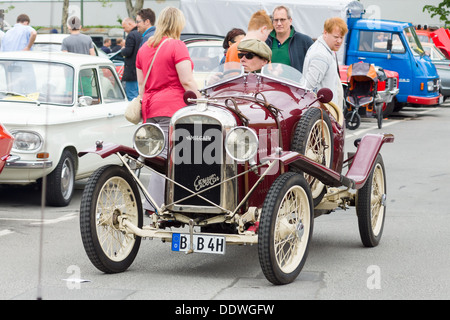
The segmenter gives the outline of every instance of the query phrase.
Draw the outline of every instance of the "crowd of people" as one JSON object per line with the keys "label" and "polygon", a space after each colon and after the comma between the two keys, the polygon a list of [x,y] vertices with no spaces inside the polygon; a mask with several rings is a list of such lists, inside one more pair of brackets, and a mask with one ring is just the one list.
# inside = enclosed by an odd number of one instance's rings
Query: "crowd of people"
{"label": "crowd of people", "polygon": [[[251,17],[246,31],[238,28],[231,29],[224,38],[223,45],[225,52],[221,63],[230,62],[240,62],[246,72],[257,72],[267,63],[279,63],[289,65],[303,73],[303,85],[312,90],[317,90],[323,87],[329,87],[333,92],[333,102],[342,108],[343,93],[339,78],[339,69],[336,54],[343,42],[344,37],[348,30],[345,21],[340,18],[331,18],[325,21],[323,33],[315,42],[310,37],[295,30],[292,24],[292,12],[288,7],[281,5],[275,8],[270,17],[265,10],[256,11]],[[140,94],[138,75],[143,69],[136,68],[138,52],[144,44],[161,43],[153,41],[157,30],[155,13],[151,8],[140,9],[135,18],[125,18],[122,22],[122,27],[127,35],[125,39],[117,38],[113,47],[109,38],[105,38],[101,49],[106,53],[119,51],[124,58],[124,71],[122,80],[125,86],[127,96],[130,101]],[[30,19],[28,15],[22,14],[17,17],[16,24],[7,33],[0,32],[0,51],[31,50],[37,35],[36,30],[30,26]],[[67,25],[70,35],[63,40],[61,51],[95,55],[94,45],[90,37],[81,33],[81,22],[78,16],[72,16],[67,19]],[[179,41],[179,36],[172,29],[178,23],[185,23],[183,13],[181,12],[171,19],[181,19],[182,21],[166,21],[162,27],[168,30],[164,36]],[[146,91],[154,93],[156,84],[150,80],[145,87]],[[187,60],[194,66],[188,55],[175,61],[175,66]],[[180,82],[186,69],[176,67]],[[154,53],[148,51],[146,56],[140,59],[147,63]],[[159,16],[160,21],[165,18],[166,8]],[[168,69],[160,69],[164,73],[169,73]],[[141,90],[142,95],[147,93]],[[188,73],[192,74],[193,68]],[[144,101],[148,100],[142,96]]]}
{"label": "crowd of people", "polygon": [[[116,50],[120,50],[124,60],[124,71],[122,80],[125,84],[126,93],[129,100],[139,97],[142,102],[142,117],[144,122],[158,124],[168,137],[170,119],[175,112],[186,105],[183,100],[184,92],[190,90],[200,96],[193,74],[194,65],[185,43],[179,39],[185,24],[184,14],[176,7],[167,7],[160,12],[157,20],[153,10],[149,8],[140,10],[134,18],[125,18],[122,22],[122,26],[127,35],[123,43],[119,42]],[[287,6],[277,6],[270,17],[265,10],[256,11],[250,18],[246,31],[236,28],[229,31],[225,37],[223,44],[225,52],[222,62],[240,62],[246,72],[259,72],[263,66],[271,62],[289,65],[303,73],[304,86],[312,90],[317,90],[323,87],[329,87],[333,92],[333,102],[342,108],[342,86],[340,85],[338,63],[336,54],[343,42],[347,29],[346,23],[340,18],[332,18],[325,21],[323,33],[315,42],[308,36],[295,30],[292,24],[292,13]],[[36,37],[36,32],[30,25],[30,18],[24,13],[17,18],[17,24],[2,36],[0,51],[30,50]],[[67,24],[70,35],[63,40],[61,51],[95,55],[91,37],[81,33],[81,21],[77,16],[68,17]],[[163,178],[153,174],[148,185],[158,204],[163,203],[164,195],[160,187]],[[111,53],[111,40],[106,38],[102,50]],[[153,209],[148,202],[144,206],[150,215]]]}

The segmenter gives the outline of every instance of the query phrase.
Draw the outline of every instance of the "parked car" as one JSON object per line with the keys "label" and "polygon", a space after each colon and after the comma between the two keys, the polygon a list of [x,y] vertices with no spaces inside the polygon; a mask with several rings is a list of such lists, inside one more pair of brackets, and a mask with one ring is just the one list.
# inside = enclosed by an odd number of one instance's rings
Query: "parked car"
{"label": "parked car", "polygon": [[446,56],[432,43],[422,43],[425,53],[429,56],[436,68],[440,78],[440,91],[443,96],[444,101],[450,94],[450,60],[446,58]]}
{"label": "parked car", "polygon": [[[217,35],[201,34],[181,34],[180,39],[185,42],[188,48],[190,56],[194,63],[194,76],[199,88],[203,88],[206,75],[219,65],[224,53],[224,50],[222,46],[223,42],[223,37]],[[116,70],[121,78],[123,73],[124,59],[120,52],[116,52],[114,53],[108,54],[109,59],[116,65]]]}
{"label": "parked car", "polygon": [[222,46],[222,41],[213,40],[213,41],[199,41],[191,42],[187,43],[187,47],[189,51],[190,56],[193,61],[194,65],[194,77],[196,81],[197,85],[199,89],[205,87],[205,81],[208,75],[215,69],[219,66],[222,58],[224,54],[224,50]]}
{"label": "parked car", "polygon": [[416,27],[416,32],[421,43],[431,43],[435,45],[437,49],[442,52],[446,59],[450,59],[450,31],[445,28],[431,27],[427,26],[423,28]]}
{"label": "parked car", "polygon": [[64,206],[70,203],[73,193],[75,180],[88,177],[102,163],[95,158],[78,159],[77,152],[91,145],[96,141],[114,139],[127,145],[132,144],[129,137],[133,130],[133,125],[125,119],[124,112],[128,102],[111,60],[98,57],[70,53],[48,52],[29,52],[0,52],[0,120],[16,140],[12,149],[13,160],[8,160],[0,178],[0,184],[28,184],[38,182],[47,177],[46,200],[49,205]]}
{"label": "parked car", "polygon": [[[63,39],[69,36],[71,34],[38,34],[33,47],[33,51],[56,52],[60,52]],[[119,79],[121,79],[123,74],[123,59],[122,63],[111,59],[115,65],[116,71],[119,75]],[[110,54],[107,54],[102,50],[98,48],[93,40],[94,49],[97,56],[104,58],[109,59]]]}
{"label": "parked car", "polygon": [[[305,264],[313,231],[314,218],[338,208],[356,207],[360,235],[364,246],[377,247],[382,235],[386,211],[386,174],[380,150],[384,142],[393,142],[394,138],[392,134],[368,134],[355,144],[358,148],[344,161],[345,128],[342,110],[331,102],[332,91],[324,87],[316,94],[300,86],[300,72],[286,65],[268,64],[258,73],[245,74],[239,64],[236,68],[227,64],[222,71],[217,70],[210,76],[199,100],[192,91],[185,94],[186,106],[173,115],[169,128],[170,136],[166,138],[160,127],[148,123],[138,127],[133,137],[135,142],[133,148],[119,145],[112,139],[103,145],[97,145],[78,154],[82,157],[95,154],[104,159],[111,157],[121,159],[122,166],[102,166],[91,176],[83,192],[80,208],[80,222],[81,236],[86,253],[94,266],[105,273],[123,272],[132,264],[138,252],[142,238],[157,239],[172,243],[168,249],[175,252],[215,254],[226,254],[228,245],[256,244],[262,270],[267,279],[274,284],[285,284],[294,281]],[[143,167],[166,178],[164,204],[157,203],[136,174],[134,169]],[[143,226],[142,194],[155,208],[149,225]],[[160,157],[167,140],[169,158]],[[347,172],[342,171],[344,162],[350,165]]]}
{"label": "parked car", "polygon": [[13,143],[14,139],[12,135],[8,132],[2,124],[0,124],[0,173],[1,173],[6,163],[6,162],[10,157],[10,153]]}
{"label": "parked car", "polygon": [[[56,52],[60,52],[63,39],[69,36],[71,34],[38,34],[34,43],[33,48],[32,46],[33,51]],[[105,53],[96,46],[93,41],[94,48],[96,55],[105,58],[109,57]]]}

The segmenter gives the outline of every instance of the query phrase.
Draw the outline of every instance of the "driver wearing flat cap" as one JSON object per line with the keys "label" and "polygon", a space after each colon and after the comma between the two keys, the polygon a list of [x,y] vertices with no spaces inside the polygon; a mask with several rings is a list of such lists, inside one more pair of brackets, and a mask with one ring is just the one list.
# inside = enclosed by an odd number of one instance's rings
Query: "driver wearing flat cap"
{"label": "driver wearing flat cap", "polygon": [[264,42],[256,39],[247,39],[240,42],[238,46],[238,57],[240,58],[241,64],[244,68],[245,72],[260,72],[263,66],[270,62],[272,56],[272,52],[268,45]]}

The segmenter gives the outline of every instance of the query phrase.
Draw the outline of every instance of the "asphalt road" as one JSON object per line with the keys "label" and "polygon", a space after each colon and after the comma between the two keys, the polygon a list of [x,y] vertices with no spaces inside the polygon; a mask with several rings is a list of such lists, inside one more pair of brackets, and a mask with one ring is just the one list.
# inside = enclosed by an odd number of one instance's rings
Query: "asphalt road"
{"label": "asphalt road", "polygon": [[265,279],[260,268],[256,246],[228,246],[226,255],[186,254],[170,252],[170,244],[154,240],[144,240],[135,262],[125,273],[110,275],[103,274],[91,264],[84,250],[80,236],[78,215],[83,183],[79,183],[75,197],[70,206],[63,208],[40,208],[40,191],[29,187],[0,187],[0,299],[62,299],[66,300],[85,299],[213,300],[360,299],[450,299],[449,253],[450,235],[450,210],[447,202],[450,172],[450,102],[437,107],[419,108],[406,108],[383,122],[383,129],[379,130],[374,119],[364,119],[360,129],[346,133],[346,149],[353,150],[353,140],[367,133],[386,132],[395,134],[395,143],[384,145],[382,152],[387,172],[388,207],[383,237],[378,247],[369,249],[363,247],[359,235],[355,210],[338,211],[315,219],[313,240],[305,267],[296,281],[286,286],[274,286]]}

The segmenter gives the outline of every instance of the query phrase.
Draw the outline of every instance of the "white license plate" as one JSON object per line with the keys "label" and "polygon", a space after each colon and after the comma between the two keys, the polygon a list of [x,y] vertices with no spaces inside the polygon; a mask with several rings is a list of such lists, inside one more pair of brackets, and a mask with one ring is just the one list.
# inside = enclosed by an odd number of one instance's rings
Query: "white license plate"
{"label": "white license plate", "polygon": [[[225,249],[226,241],[225,237],[221,236],[204,235],[198,234],[193,234],[193,251],[201,253],[225,254]],[[190,235],[186,234],[174,233],[172,236],[172,251],[180,251],[185,252],[190,249]]]}
{"label": "white license plate", "polygon": [[439,104],[442,104],[444,101],[443,97],[444,96],[440,95],[439,100]]}

